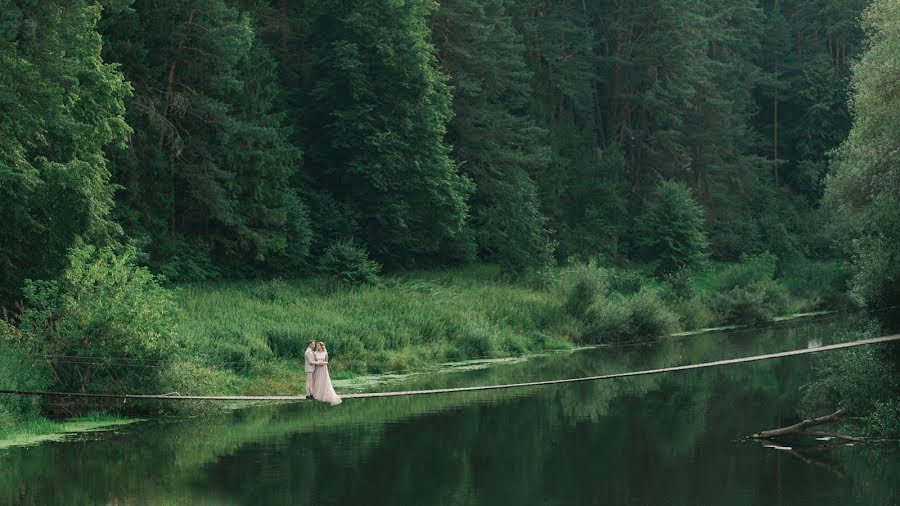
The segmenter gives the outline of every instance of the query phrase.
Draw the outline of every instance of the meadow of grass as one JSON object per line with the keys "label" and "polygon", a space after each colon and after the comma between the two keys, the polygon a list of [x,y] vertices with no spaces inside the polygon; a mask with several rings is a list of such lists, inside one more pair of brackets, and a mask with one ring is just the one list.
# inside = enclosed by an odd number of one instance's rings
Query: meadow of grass
{"label": "meadow of grass", "polygon": [[302,392],[304,377],[301,366],[307,341],[325,341],[330,352],[332,377],[339,380],[367,374],[398,373],[420,370],[439,363],[479,358],[516,356],[577,345],[656,336],[727,323],[760,323],[761,318],[819,308],[840,291],[838,283],[822,283],[824,273],[839,270],[839,265],[808,266],[788,284],[776,279],[768,258],[756,258],[737,264],[710,264],[707,270],[683,280],[659,281],[638,270],[582,265],[555,268],[512,279],[495,266],[477,265],[455,269],[414,272],[384,278],[380,285],[349,287],[321,277],[294,280],[236,281],[181,285],[176,288],[179,351],[171,363],[167,390],[196,393],[276,394]]}
{"label": "meadow of grass", "polygon": [[[481,264],[446,270],[412,272],[381,278],[376,285],[348,286],[326,276],[289,280],[223,281],[173,286],[175,310],[167,310],[167,322],[174,329],[173,338],[153,357],[116,363],[117,378],[128,372],[144,390],[198,394],[287,395],[303,392],[305,376],[301,362],[308,340],[325,341],[329,347],[332,379],[360,381],[386,374],[431,370],[439,364],[473,359],[514,357],[583,345],[642,339],[719,325],[763,324],[780,315],[846,304],[846,274],[842,263],[818,262],[787,266],[777,275],[773,258],[764,255],[729,264],[708,264],[705,270],[658,279],[639,266],[615,267],[591,263],[549,268],[513,278],[495,266]],[[0,440],[59,431],[60,427],[40,417],[49,411],[32,397],[0,397]],[[0,383],[23,389],[41,389],[51,386],[50,371],[9,343],[0,350]],[[140,414],[117,406],[85,404],[80,412],[97,411],[145,416],[171,411],[171,405],[143,403]],[[220,408],[198,404],[178,404],[191,412]]]}

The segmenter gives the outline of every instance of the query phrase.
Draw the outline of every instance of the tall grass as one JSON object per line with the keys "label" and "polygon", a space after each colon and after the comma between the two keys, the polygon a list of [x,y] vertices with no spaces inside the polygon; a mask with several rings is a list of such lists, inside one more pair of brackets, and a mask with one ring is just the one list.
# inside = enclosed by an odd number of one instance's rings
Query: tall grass
{"label": "tall grass", "polygon": [[507,355],[565,346],[577,331],[576,322],[563,309],[564,302],[552,292],[538,290],[503,279],[498,270],[480,265],[468,269],[410,274],[388,280],[380,286],[339,287],[321,278],[290,281],[219,283],[181,286],[176,294],[182,308],[178,327],[184,355],[213,366],[220,366],[240,373],[272,358],[301,360],[308,340],[325,341],[332,357],[332,369],[338,373],[342,371],[365,372],[404,371],[424,361],[432,362]]}

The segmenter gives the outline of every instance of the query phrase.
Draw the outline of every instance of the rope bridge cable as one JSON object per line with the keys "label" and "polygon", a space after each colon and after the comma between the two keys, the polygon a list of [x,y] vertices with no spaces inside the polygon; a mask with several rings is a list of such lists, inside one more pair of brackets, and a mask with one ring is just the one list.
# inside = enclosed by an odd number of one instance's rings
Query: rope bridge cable
{"label": "rope bridge cable", "polygon": [[[661,368],[584,377],[508,384],[417,390],[347,394],[340,396],[344,399],[374,398],[496,390],[605,380],[715,367],[743,363],[747,363],[848,348],[900,340],[900,333],[887,336],[768,354]],[[106,394],[0,389],[0,394],[37,396],[129,400],[237,401],[303,401],[308,400],[303,396],[211,396],[164,394]]]}

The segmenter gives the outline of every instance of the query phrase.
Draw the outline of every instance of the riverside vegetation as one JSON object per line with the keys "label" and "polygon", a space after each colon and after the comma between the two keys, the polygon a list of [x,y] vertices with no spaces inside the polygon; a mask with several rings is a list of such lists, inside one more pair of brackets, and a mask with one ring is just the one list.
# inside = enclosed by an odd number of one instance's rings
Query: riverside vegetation
{"label": "riverside vegetation", "polygon": [[[328,340],[337,376],[407,371],[450,360],[517,355],[549,349],[643,338],[712,325],[765,323],[779,314],[852,305],[887,306],[900,302],[898,150],[900,103],[887,84],[898,81],[897,1],[765,0],[664,0],[564,2],[493,0],[303,1],[0,0],[0,212],[8,223],[0,231],[0,387],[100,392],[285,393],[299,389],[296,359],[305,339]],[[886,352],[854,352],[825,369],[809,404],[854,405],[880,434],[900,430],[896,347]],[[0,427],[9,433],[28,420],[96,413],[157,414],[172,407],[1,397]],[[851,383],[871,373],[882,379],[859,393]]]}

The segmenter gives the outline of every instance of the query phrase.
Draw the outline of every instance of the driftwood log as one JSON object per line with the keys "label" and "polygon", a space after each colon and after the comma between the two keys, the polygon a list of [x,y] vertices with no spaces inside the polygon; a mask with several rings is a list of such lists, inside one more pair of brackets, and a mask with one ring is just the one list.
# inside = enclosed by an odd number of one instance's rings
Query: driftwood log
{"label": "driftwood log", "polygon": [[833,432],[809,431],[808,428],[841,421],[846,417],[846,413],[842,410],[838,410],[832,414],[816,418],[807,419],[795,424],[785,427],[768,430],[760,432],[751,436],[756,439],[771,439],[782,436],[797,435],[804,435],[816,437],[829,437],[849,442],[857,442],[862,440],[855,437]]}

